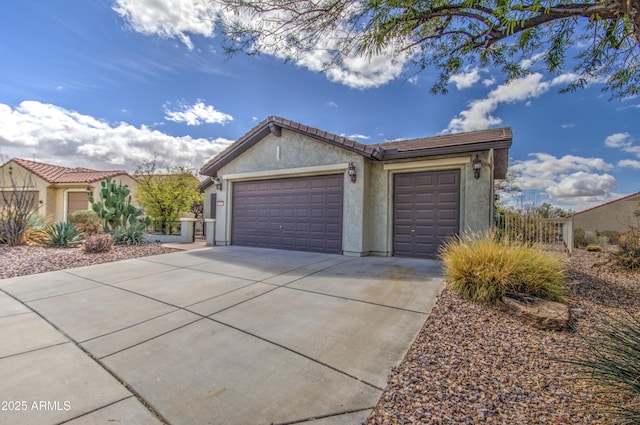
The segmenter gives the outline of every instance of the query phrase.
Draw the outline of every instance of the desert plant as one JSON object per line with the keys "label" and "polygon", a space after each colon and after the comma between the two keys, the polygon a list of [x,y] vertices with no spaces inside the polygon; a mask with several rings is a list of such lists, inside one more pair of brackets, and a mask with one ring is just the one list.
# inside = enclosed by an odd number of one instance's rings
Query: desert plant
{"label": "desert plant", "polygon": [[613,230],[603,230],[605,231],[601,231],[597,232],[597,236],[600,238],[606,238],[606,240],[605,244],[613,245],[617,245],[619,244],[620,232]]}
{"label": "desert plant", "polygon": [[46,246],[63,247],[70,247],[78,245],[82,242],[82,235],[72,223],[65,222],[61,222],[54,225],[47,226],[47,237],[45,241]]}
{"label": "desert plant", "polygon": [[112,235],[108,233],[102,233],[100,234],[95,234],[88,236],[85,240],[83,244],[83,251],[90,253],[97,253],[104,252],[110,250],[114,243]]}
{"label": "desert plant", "polygon": [[39,214],[32,214],[29,218],[27,228],[23,235],[23,243],[32,246],[39,246],[46,245],[46,241],[48,237],[47,228],[51,224],[50,220]]}
{"label": "desert plant", "polygon": [[145,235],[146,223],[142,222],[138,222],[126,228],[121,227],[117,228],[113,231],[113,240],[115,245],[139,245],[145,243]]}
{"label": "desert plant", "polygon": [[102,225],[100,217],[98,216],[96,212],[89,210],[78,210],[69,215],[69,222],[73,223],[78,229],[81,232],[86,236],[89,236],[97,233],[102,229]]}
{"label": "desert plant", "polygon": [[599,245],[593,244],[591,244],[586,246],[585,250],[589,252],[600,252],[602,251],[602,247]]}
{"label": "desert plant", "polygon": [[136,224],[141,220],[145,222],[147,227],[150,223],[150,219],[142,217],[143,212],[131,204],[131,199],[130,191],[127,185],[117,184],[109,177],[106,180],[101,182],[100,201],[95,201],[94,197],[90,195],[89,200],[92,209],[99,217],[102,221],[104,231],[113,231],[119,228],[127,228]]}
{"label": "desert plant", "polygon": [[541,246],[496,237],[494,233],[475,233],[452,239],[441,248],[440,255],[445,267],[445,274],[452,290],[461,296],[475,301],[488,302],[496,300],[507,294],[521,293],[556,301],[562,300],[565,287],[563,265],[559,257],[551,255],[543,250]]}
{"label": "desert plant", "polygon": [[619,263],[623,266],[632,270],[632,271],[636,271],[640,270],[640,233],[631,228],[629,231],[621,235],[619,239],[619,249],[614,251],[614,255]]}
{"label": "desert plant", "polygon": [[597,243],[597,234],[594,232],[579,228],[574,229],[574,246],[577,248],[583,248],[588,245]]}
{"label": "desert plant", "polygon": [[8,167],[1,169],[0,180],[0,186],[9,190],[0,190],[0,243],[6,244],[12,246],[19,245],[24,242],[24,233],[28,229],[30,217],[36,212],[38,207],[37,196],[37,192],[33,192],[34,183],[28,174],[21,174],[13,171],[13,165],[10,163]]}
{"label": "desert plant", "polygon": [[[565,361],[578,367],[584,379],[591,380],[615,392],[629,396],[637,401],[640,396],[640,320],[629,313],[619,318],[610,317],[604,322],[591,328],[594,336],[586,336],[580,333],[577,334],[586,344],[587,349],[579,352],[572,358]],[[637,402],[623,405],[606,405],[606,411],[617,419],[615,423],[636,424],[640,423],[640,406]]]}

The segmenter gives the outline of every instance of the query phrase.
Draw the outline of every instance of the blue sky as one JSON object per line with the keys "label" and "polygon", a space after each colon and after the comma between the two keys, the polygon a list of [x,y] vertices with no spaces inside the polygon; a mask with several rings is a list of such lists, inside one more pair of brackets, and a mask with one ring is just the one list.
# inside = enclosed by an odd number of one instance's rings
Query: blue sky
{"label": "blue sky", "polygon": [[469,68],[451,80],[447,96],[433,96],[428,93],[436,74],[432,69],[417,73],[404,58],[393,61],[383,53],[371,60],[353,57],[340,66],[322,71],[323,51],[308,52],[285,64],[282,52],[270,52],[257,56],[237,55],[231,58],[224,56],[213,18],[215,3],[207,0],[173,0],[174,9],[167,9],[168,0],[98,0],[70,1],[25,0],[0,3],[0,153],[4,159],[19,157],[70,166],[133,170],[135,162],[156,154],[161,165],[189,165],[197,167],[268,116],[278,115],[367,143],[510,125],[514,134],[510,165],[517,171],[527,199],[579,210],[640,190],[640,98],[610,102],[598,83],[572,94],[557,94],[571,71],[549,76],[531,64],[532,74],[507,85],[500,74],[489,69]]}

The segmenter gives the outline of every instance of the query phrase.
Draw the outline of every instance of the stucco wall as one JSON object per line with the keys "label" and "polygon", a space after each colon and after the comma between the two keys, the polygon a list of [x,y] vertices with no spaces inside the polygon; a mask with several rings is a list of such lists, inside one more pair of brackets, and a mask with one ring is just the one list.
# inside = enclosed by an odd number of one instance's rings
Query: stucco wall
{"label": "stucco wall", "polygon": [[13,179],[19,188],[23,187],[28,190],[38,190],[38,213],[45,215],[49,212],[49,198],[47,192],[48,182],[25,169],[20,165],[11,161],[4,164],[0,169],[0,190],[11,188],[11,178],[9,174],[9,166],[11,168]]}
{"label": "stucco wall", "polygon": [[[232,203],[232,185],[233,181],[252,180],[279,177],[293,177],[306,175],[337,174],[344,174],[343,231],[343,251],[347,254],[359,254],[364,250],[363,229],[363,210],[365,206],[364,191],[366,170],[364,166],[365,157],[314,139],[283,129],[281,137],[269,135],[252,147],[241,156],[220,169],[217,174],[222,180],[222,190],[217,192],[217,200],[225,202],[223,206],[218,205],[216,211],[216,244],[225,245],[230,243],[230,235]],[[352,183],[346,174],[346,165],[350,162],[354,163],[358,177],[356,183]],[[216,188],[212,186],[205,190],[205,208],[207,208],[210,195]],[[268,175],[255,175],[262,172],[275,172]],[[335,164],[343,164],[342,169],[336,169]],[[322,170],[324,165],[330,168]],[[308,167],[315,167],[311,171]]]}
{"label": "stucco wall", "polygon": [[[367,159],[362,156],[283,128],[281,138],[270,134],[237,158],[219,170],[217,174],[222,181],[222,188],[219,192],[213,185],[205,190],[205,211],[209,211],[210,193],[216,192],[218,202],[223,201],[224,205],[216,207],[216,245],[230,244],[233,181],[251,180],[319,174],[344,174],[343,249],[345,255],[392,255],[393,206],[392,189],[394,173],[460,169],[460,230],[482,230],[491,227],[493,212],[492,171],[490,161],[490,151],[472,152],[468,154],[418,158],[384,163]],[[483,162],[480,179],[475,180],[471,162],[477,153]],[[357,178],[353,184],[346,174],[346,165],[352,161],[356,168]],[[344,164],[343,168],[336,168],[336,164]]]}
{"label": "stucco wall", "polygon": [[[456,169],[460,170],[460,215],[459,219],[461,232],[468,230],[482,231],[490,227],[493,214],[493,206],[491,201],[493,197],[492,184],[492,172],[489,159],[490,155],[489,150],[460,155],[448,155],[418,158],[385,163],[377,162],[371,162],[369,207],[370,215],[365,227],[367,236],[369,253],[373,255],[392,255],[393,243],[393,176],[398,173],[447,170]],[[475,180],[471,162],[477,153],[484,164],[479,179]]]}
{"label": "stucco wall", "polygon": [[593,231],[597,231],[614,230],[620,232],[624,232],[629,229],[628,225],[638,219],[634,217],[634,212],[640,209],[640,194],[621,199],[574,215],[573,219],[574,223],[573,225],[574,229],[581,229]]}

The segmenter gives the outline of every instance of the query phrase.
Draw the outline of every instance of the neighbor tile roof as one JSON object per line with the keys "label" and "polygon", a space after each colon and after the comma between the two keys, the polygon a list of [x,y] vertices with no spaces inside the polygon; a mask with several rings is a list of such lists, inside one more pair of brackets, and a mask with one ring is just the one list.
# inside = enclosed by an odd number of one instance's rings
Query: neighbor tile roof
{"label": "neighbor tile roof", "polygon": [[353,152],[374,160],[382,161],[387,160],[466,152],[481,150],[494,149],[499,159],[495,172],[497,178],[503,178],[506,172],[507,152],[512,142],[512,133],[510,127],[444,135],[375,144],[363,144],[325,131],[276,116],[271,116],[259,124],[201,167],[200,173],[204,175],[215,176],[218,170],[239,156],[270,133],[279,136],[282,128],[290,130]]}
{"label": "neighbor tile roof", "polygon": [[79,167],[75,168],[66,167],[18,158],[15,158],[10,161],[13,161],[46,181],[50,183],[91,183],[102,180],[108,177],[114,177],[120,175],[129,175],[125,170],[116,170],[102,171]]}

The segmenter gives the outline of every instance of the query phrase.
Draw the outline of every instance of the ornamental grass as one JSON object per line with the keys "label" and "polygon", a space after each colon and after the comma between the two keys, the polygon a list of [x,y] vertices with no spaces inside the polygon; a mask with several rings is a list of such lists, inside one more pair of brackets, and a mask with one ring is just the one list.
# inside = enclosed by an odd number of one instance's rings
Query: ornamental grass
{"label": "ornamental grass", "polygon": [[440,251],[440,257],[445,267],[445,274],[453,291],[464,298],[479,302],[492,302],[508,294],[525,294],[554,301],[562,301],[565,290],[565,276],[562,259],[545,251],[540,245],[498,238],[491,232],[467,234],[453,239],[444,245]]}

